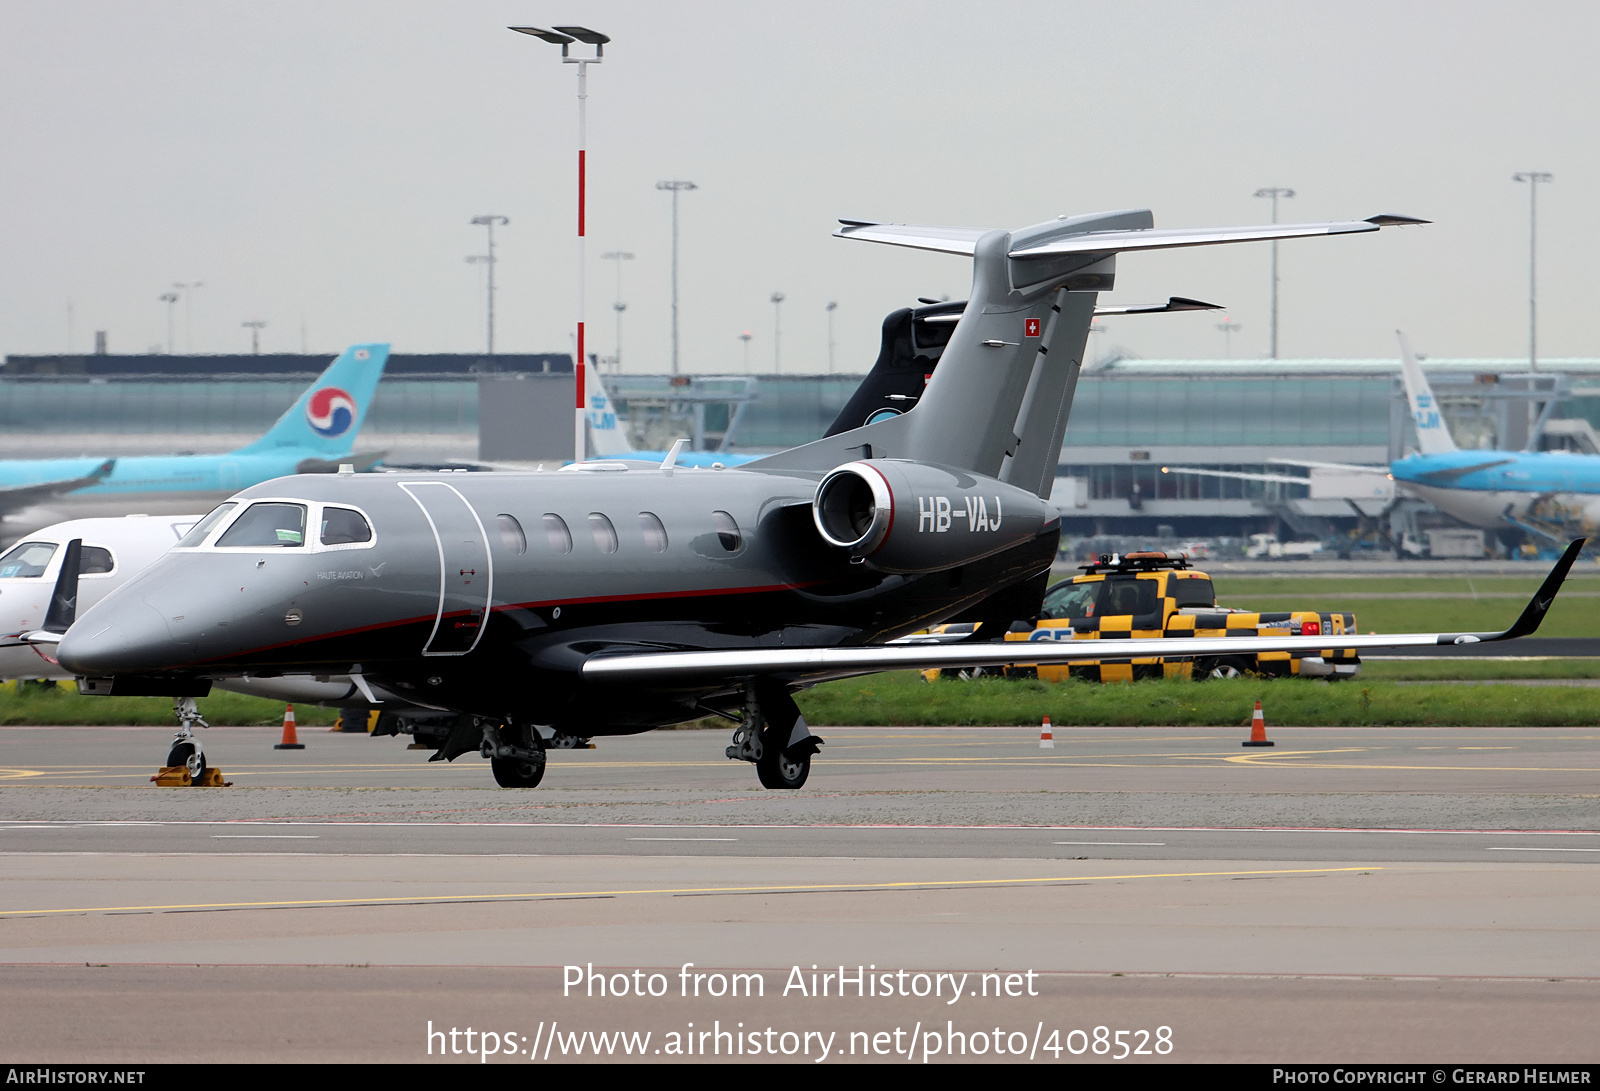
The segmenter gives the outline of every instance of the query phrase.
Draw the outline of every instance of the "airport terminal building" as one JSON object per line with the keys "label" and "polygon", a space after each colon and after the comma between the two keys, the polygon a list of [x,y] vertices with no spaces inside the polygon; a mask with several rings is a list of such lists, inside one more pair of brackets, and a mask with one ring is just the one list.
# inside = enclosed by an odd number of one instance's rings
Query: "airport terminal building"
{"label": "airport terminal building", "polygon": [[[1389,502],[1370,476],[1339,475],[1277,464],[1275,458],[1380,465],[1403,454],[1413,439],[1395,359],[1191,360],[1112,359],[1084,369],[1061,452],[1055,496],[1069,534],[1210,536],[1272,531],[1285,537],[1313,536],[1355,521],[1351,500],[1371,514]],[[260,436],[331,359],[330,355],[279,354],[220,356],[140,355],[8,356],[0,375],[0,458],[225,451]],[[473,460],[558,462],[570,456],[572,363],[568,354],[395,354],[391,356],[358,447],[415,465]],[[623,374],[604,378],[638,448],[660,450],[684,435],[699,449],[753,452],[783,449],[821,437],[858,385],[861,375],[656,376]],[[1458,443],[1469,447],[1521,449],[1535,433],[1543,446],[1594,452],[1600,420],[1600,359],[1549,359],[1532,375],[1523,359],[1430,359],[1423,363]],[[1304,477],[1305,484],[1253,480],[1247,475]],[[1165,473],[1177,466],[1245,477]]]}

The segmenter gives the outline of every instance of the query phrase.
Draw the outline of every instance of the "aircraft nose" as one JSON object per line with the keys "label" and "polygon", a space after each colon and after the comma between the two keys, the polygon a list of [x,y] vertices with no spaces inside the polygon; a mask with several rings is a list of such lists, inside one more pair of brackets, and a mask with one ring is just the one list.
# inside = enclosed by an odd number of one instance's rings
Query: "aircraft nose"
{"label": "aircraft nose", "polygon": [[57,647],[57,659],[63,668],[77,675],[99,676],[172,667],[193,658],[193,647],[173,640],[163,615],[145,602],[131,602],[112,612],[95,611],[70,628]]}

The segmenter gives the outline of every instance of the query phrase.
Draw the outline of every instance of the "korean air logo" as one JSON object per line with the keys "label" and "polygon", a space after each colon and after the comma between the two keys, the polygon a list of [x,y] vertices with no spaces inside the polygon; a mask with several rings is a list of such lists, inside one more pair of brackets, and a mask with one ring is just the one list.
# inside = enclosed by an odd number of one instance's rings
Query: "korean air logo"
{"label": "korean air logo", "polygon": [[329,438],[340,436],[349,430],[355,422],[357,406],[353,398],[344,390],[334,387],[326,387],[314,391],[308,401],[306,411],[307,422],[318,435]]}

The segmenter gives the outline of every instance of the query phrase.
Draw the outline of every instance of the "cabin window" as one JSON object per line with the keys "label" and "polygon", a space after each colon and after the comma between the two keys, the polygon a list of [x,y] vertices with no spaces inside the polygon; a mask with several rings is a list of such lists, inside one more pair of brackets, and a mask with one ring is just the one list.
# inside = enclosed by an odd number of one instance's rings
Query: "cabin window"
{"label": "cabin window", "polygon": [[324,545],[365,543],[372,541],[372,531],[365,517],[360,513],[351,509],[335,507],[325,507],[322,514],[321,541]]}
{"label": "cabin window", "polygon": [[719,540],[723,548],[729,552],[737,552],[742,546],[742,536],[737,523],[729,513],[719,510],[712,513],[714,523]]}
{"label": "cabin window", "polygon": [[214,509],[181,537],[177,544],[178,548],[199,546],[214,529],[239,505],[235,502],[226,502]]}
{"label": "cabin window", "polygon": [[110,551],[102,547],[90,546],[81,546],[80,561],[80,575],[90,575],[107,574],[113,572],[115,568],[114,560]]}
{"label": "cabin window", "polygon": [[570,554],[573,548],[573,539],[566,523],[560,516],[552,513],[546,513],[541,517],[549,545],[552,551],[558,554]]}
{"label": "cabin window", "polygon": [[306,506],[299,504],[269,502],[253,504],[233,523],[217,542],[217,547],[270,548],[297,548],[305,545]]}
{"label": "cabin window", "polygon": [[647,548],[654,552],[661,553],[665,552],[669,545],[666,529],[658,516],[649,512],[640,512],[639,517],[639,523]]}
{"label": "cabin window", "polygon": [[1104,581],[1077,583],[1068,581],[1056,585],[1044,599],[1041,617],[1045,619],[1059,619],[1089,617],[1096,616],[1095,604]]}
{"label": "cabin window", "polygon": [[589,525],[597,548],[600,552],[606,554],[615,553],[618,548],[618,538],[614,527],[608,517],[600,513],[589,513],[588,518]]}
{"label": "cabin window", "polygon": [[0,556],[0,578],[35,578],[43,575],[58,546],[54,543],[42,542],[23,542]]}
{"label": "cabin window", "polygon": [[502,542],[506,550],[515,555],[525,554],[527,550],[527,543],[526,536],[520,523],[513,515],[502,513],[496,517]]}
{"label": "cabin window", "polygon": [[1174,580],[1175,588],[1173,594],[1177,608],[1194,607],[1215,607],[1215,600],[1214,586],[1209,579],[1197,578]]}

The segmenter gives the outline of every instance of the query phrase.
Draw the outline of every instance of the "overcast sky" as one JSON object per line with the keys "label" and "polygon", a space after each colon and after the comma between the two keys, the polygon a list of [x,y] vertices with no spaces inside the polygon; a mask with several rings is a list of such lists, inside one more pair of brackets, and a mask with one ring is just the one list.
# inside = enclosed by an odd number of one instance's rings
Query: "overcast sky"
{"label": "overcast sky", "polygon": [[[195,352],[248,351],[246,320],[264,319],[263,351],[325,350],[358,340],[389,340],[399,352],[481,351],[484,338],[483,237],[472,216],[501,213],[497,347],[502,351],[569,351],[574,320],[576,77],[554,46],[506,31],[507,24],[588,24],[615,39],[589,80],[591,351],[614,351],[615,249],[637,255],[623,266],[623,363],[628,371],[665,371],[669,356],[670,199],[654,183],[676,177],[700,186],[681,197],[681,356],[688,371],[739,371],[746,329],[753,368],[773,368],[774,291],[782,291],[782,370],[818,373],[828,366],[826,303],[836,301],[837,370],[862,371],[874,358],[882,315],[920,295],[966,296],[968,261],[831,238],[837,216],[1012,229],[1067,213],[1149,206],[1161,227],[1264,223],[1271,213],[1258,187],[1293,186],[1283,220],[1361,218],[1384,211],[1434,219],[1433,227],[1282,243],[1282,356],[1393,356],[1396,326],[1431,356],[1516,356],[1527,352],[1528,192],[1514,171],[1552,171],[1540,194],[1540,356],[1600,356],[1600,142],[1595,139],[1600,6],[1592,3],[1028,3],[743,3],[277,0],[261,3],[0,0],[0,353],[65,352],[85,351],[103,328],[114,352],[143,352],[166,341],[166,290],[193,280],[192,342]],[[1236,357],[1266,354],[1270,248],[1255,244],[1123,257],[1114,300],[1140,302],[1184,294],[1228,305]],[[1096,344],[1148,357],[1223,355],[1218,314],[1108,318]],[[186,349],[183,307],[177,310],[177,349]]]}

